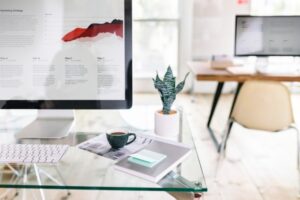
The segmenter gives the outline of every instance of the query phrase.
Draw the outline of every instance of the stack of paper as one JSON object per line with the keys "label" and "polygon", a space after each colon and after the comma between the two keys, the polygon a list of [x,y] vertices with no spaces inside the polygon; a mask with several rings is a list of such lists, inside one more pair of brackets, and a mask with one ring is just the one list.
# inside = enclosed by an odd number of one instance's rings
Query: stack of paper
{"label": "stack of paper", "polygon": [[137,153],[130,155],[130,158],[129,156],[128,161],[136,164],[151,168],[158,164],[159,163],[166,158],[166,155],[158,153],[144,149],[144,150],[141,151]]}

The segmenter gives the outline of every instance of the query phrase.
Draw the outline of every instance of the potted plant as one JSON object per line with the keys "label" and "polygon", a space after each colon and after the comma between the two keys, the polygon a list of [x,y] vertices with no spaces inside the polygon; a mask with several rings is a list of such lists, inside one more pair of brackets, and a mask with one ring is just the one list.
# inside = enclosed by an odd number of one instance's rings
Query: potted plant
{"label": "potted plant", "polygon": [[169,66],[164,76],[163,80],[160,78],[158,74],[157,74],[155,79],[153,79],[154,85],[157,90],[158,90],[163,106],[162,110],[157,111],[155,114],[155,133],[158,135],[168,137],[173,137],[179,134],[179,115],[178,111],[174,110],[172,110],[172,106],[174,102],[176,99],[176,95],[180,92],[181,92],[184,87],[187,76],[188,77],[189,73],[187,73],[183,81],[181,82],[176,86],[176,79],[173,75],[173,73],[171,67]]}

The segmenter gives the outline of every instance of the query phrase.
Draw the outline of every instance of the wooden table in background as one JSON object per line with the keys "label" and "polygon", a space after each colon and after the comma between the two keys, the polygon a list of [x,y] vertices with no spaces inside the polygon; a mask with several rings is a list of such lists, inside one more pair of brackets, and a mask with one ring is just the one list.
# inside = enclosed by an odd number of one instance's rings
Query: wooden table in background
{"label": "wooden table in background", "polygon": [[[259,73],[246,75],[233,74],[225,70],[218,70],[212,69],[208,67],[203,66],[198,62],[189,62],[188,65],[195,78],[196,81],[213,81],[218,82],[216,90],[214,96],[209,117],[207,123],[207,127],[211,137],[218,151],[220,151],[220,147],[221,145],[216,136],[211,126],[211,122],[217,105],[224,86],[225,82],[237,82],[238,84],[235,94],[230,113],[229,117],[231,116],[237,97],[242,86],[245,81],[254,80],[272,81],[289,82],[300,82],[300,74],[263,74]],[[192,91],[192,93],[194,89],[194,85]]]}

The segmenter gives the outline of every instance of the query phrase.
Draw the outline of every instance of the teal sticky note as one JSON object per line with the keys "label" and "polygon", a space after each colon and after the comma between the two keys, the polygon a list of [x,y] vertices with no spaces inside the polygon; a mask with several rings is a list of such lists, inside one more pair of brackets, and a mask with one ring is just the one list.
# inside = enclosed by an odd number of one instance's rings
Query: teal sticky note
{"label": "teal sticky note", "polygon": [[135,154],[132,154],[128,159],[128,161],[139,165],[151,168],[158,164],[159,163],[164,159],[166,158],[166,155],[151,151],[145,149]]}

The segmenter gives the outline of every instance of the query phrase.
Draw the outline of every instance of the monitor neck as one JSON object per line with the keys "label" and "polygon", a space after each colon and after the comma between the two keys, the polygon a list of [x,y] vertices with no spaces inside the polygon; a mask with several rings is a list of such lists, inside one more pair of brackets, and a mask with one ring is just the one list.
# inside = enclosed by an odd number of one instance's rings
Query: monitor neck
{"label": "monitor neck", "polygon": [[75,114],[74,110],[45,110],[41,109],[43,110],[38,110],[37,117],[39,119],[73,119],[75,118]]}
{"label": "monitor neck", "polygon": [[73,110],[39,110],[36,119],[21,130],[16,134],[16,138],[19,139],[57,139],[64,138],[68,136],[73,126],[75,121],[74,118],[74,114]]}

